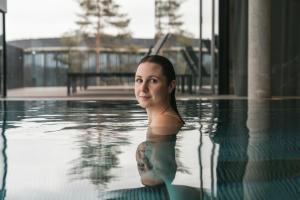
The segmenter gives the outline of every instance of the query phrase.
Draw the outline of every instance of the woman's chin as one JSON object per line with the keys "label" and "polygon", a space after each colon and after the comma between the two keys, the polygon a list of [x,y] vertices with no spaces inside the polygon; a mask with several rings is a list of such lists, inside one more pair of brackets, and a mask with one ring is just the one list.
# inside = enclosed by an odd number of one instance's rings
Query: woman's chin
{"label": "woman's chin", "polygon": [[139,105],[143,108],[145,108],[149,107],[151,103],[149,98],[139,98],[138,101]]}
{"label": "woman's chin", "polygon": [[147,108],[148,106],[148,104],[146,103],[139,103],[139,105],[143,108]]}
{"label": "woman's chin", "polygon": [[148,102],[143,101],[139,101],[139,105],[143,108],[146,108],[150,106],[150,103]]}

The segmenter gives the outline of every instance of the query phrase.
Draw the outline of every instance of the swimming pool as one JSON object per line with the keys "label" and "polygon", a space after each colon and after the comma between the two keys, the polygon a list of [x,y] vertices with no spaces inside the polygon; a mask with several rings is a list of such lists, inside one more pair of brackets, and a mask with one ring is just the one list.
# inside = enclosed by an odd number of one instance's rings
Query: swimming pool
{"label": "swimming pool", "polygon": [[[175,199],[300,199],[300,100],[257,101],[233,100],[190,100],[178,102],[180,112],[187,123],[174,139],[158,140],[148,137],[146,113],[133,101],[50,101],[13,101],[1,102],[2,136],[0,142],[0,161],[1,199],[11,200],[16,199],[52,199]],[[152,172],[146,176],[159,176],[168,183],[144,187],[142,176],[146,166]]]}

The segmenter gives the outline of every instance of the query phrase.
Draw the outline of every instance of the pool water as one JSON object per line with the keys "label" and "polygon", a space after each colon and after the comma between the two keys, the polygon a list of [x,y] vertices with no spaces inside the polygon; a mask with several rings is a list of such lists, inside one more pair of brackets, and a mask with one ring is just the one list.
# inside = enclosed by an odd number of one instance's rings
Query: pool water
{"label": "pool water", "polygon": [[145,111],[139,107],[135,101],[6,101],[1,102],[1,120],[2,134],[0,138],[0,199],[13,200],[17,199],[36,200],[47,199],[51,200],[110,199],[212,199],[300,199],[300,100],[249,101],[245,100],[196,100],[178,101],[179,110],[186,123],[176,137],[156,137],[151,129],[147,129],[147,117]]}

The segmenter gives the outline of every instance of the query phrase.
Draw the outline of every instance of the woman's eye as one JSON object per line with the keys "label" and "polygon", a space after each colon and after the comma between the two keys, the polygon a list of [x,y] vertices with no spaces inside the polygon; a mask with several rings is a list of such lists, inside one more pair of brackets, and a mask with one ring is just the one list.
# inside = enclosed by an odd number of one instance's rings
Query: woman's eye
{"label": "woman's eye", "polygon": [[142,80],[140,79],[136,79],[135,82],[138,83],[142,83]]}
{"label": "woman's eye", "polygon": [[150,82],[152,83],[156,83],[159,82],[155,79],[151,79]]}

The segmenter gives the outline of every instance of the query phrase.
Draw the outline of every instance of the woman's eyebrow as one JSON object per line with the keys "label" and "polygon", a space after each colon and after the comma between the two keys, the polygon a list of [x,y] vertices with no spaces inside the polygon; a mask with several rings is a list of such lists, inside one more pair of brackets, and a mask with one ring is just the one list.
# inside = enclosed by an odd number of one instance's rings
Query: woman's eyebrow
{"label": "woman's eyebrow", "polygon": [[154,75],[150,75],[149,78],[155,78],[159,79],[161,77]]}
{"label": "woman's eyebrow", "polygon": [[[158,78],[159,80],[159,76],[153,75],[151,75],[145,78]],[[144,76],[139,75],[136,75],[134,76],[139,78]]]}

